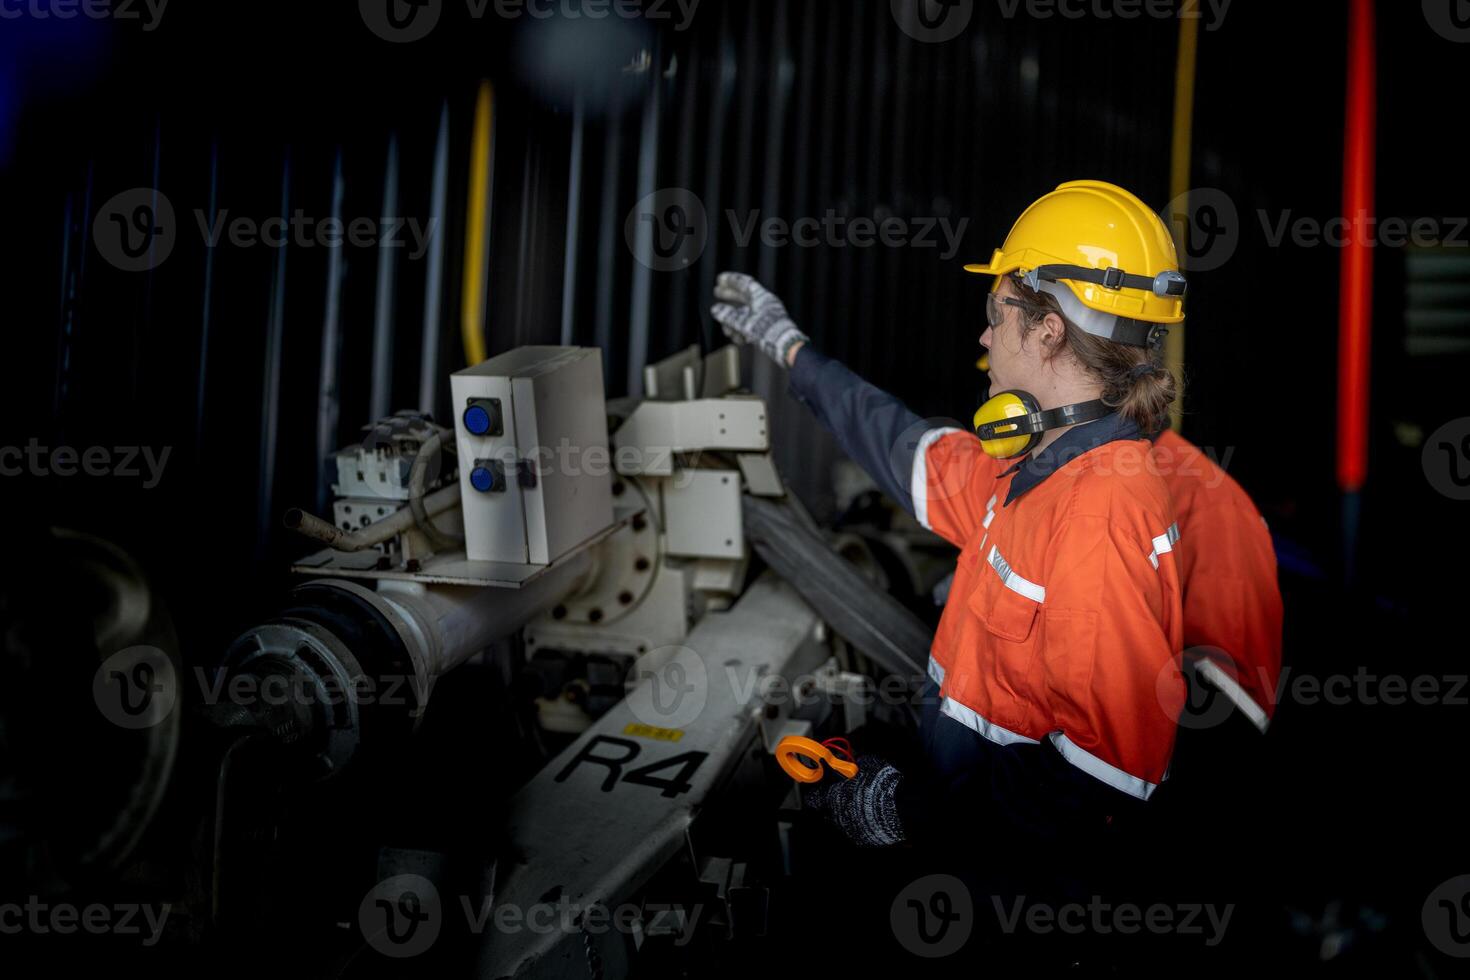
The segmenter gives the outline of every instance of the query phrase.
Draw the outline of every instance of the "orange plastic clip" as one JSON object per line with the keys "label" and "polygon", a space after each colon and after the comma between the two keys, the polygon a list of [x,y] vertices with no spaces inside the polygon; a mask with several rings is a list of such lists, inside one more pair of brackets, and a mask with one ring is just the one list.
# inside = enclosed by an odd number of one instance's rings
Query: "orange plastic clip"
{"label": "orange plastic clip", "polygon": [[[805,736],[789,735],[782,739],[776,748],[775,755],[783,770],[796,781],[804,783],[815,783],[823,778],[822,762],[847,779],[857,775],[858,767],[856,763],[839,757],[825,745]],[[810,760],[811,764],[807,764],[802,759]]]}

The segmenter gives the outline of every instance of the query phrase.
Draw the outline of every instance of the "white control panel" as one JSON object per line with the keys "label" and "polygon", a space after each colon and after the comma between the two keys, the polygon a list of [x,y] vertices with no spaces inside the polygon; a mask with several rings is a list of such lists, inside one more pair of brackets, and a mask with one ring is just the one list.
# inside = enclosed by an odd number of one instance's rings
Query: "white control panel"
{"label": "white control panel", "polygon": [[612,463],[608,447],[601,350],[587,347],[527,346],[512,350],[451,375],[467,559],[540,565],[550,563],[611,525],[613,518],[611,499]]}

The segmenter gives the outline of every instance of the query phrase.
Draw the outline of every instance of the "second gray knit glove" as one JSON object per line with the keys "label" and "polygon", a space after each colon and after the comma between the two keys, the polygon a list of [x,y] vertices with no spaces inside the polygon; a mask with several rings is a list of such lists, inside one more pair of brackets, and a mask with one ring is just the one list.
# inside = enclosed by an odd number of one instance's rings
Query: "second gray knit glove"
{"label": "second gray knit glove", "polygon": [[718,276],[714,293],[719,302],[711,308],[711,314],[722,326],[726,335],[738,343],[753,343],[766,355],[785,368],[787,354],[794,345],[809,339],[790,318],[781,300],[749,275],[725,271]]}
{"label": "second gray knit glove", "polygon": [[899,817],[896,798],[904,776],[897,768],[877,756],[861,755],[857,758],[858,774],[849,779],[830,772],[821,782],[803,785],[801,795],[803,805],[820,811],[857,845],[872,847],[889,846],[904,841],[906,837]]}

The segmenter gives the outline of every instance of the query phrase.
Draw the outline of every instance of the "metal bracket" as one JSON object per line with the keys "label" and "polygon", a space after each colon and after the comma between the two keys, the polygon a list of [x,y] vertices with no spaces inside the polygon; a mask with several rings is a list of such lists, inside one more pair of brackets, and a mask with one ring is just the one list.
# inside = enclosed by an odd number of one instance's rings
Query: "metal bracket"
{"label": "metal bracket", "polygon": [[290,570],[299,574],[364,579],[410,581],[426,583],[505,588],[519,588],[537,579],[548,570],[564,563],[573,556],[605,539],[646,509],[641,505],[614,508],[614,522],[581,542],[549,564],[529,564],[467,560],[463,549],[438,553],[422,560],[391,568],[379,568],[378,563],[383,557],[378,551],[340,552],[328,547],[294,562]]}

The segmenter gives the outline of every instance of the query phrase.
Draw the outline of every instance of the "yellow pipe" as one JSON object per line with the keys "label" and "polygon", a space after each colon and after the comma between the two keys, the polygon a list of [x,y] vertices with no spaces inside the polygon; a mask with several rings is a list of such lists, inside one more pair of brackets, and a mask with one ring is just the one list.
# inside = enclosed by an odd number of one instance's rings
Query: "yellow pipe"
{"label": "yellow pipe", "polygon": [[486,260],[488,244],[488,206],[492,144],[492,116],[493,94],[490,82],[481,83],[477,96],[473,126],[462,304],[462,334],[467,365],[474,365],[486,360],[487,275]]}
{"label": "yellow pipe", "polygon": [[[1180,16],[1171,161],[1171,198],[1185,217],[1189,215],[1187,196],[1190,188],[1192,121],[1197,59],[1199,13],[1198,0],[1186,0]],[[1184,395],[1184,324],[1170,328],[1165,346],[1165,363],[1179,385],[1179,394],[1171,408],[1171,425],[1176,431],[1181,427]],[[1185,268],[1186,250],[1181,247],[1179,258],[1181,269]],[[1186,237],[1190,229],[1186,219],[1181,231]]]}

